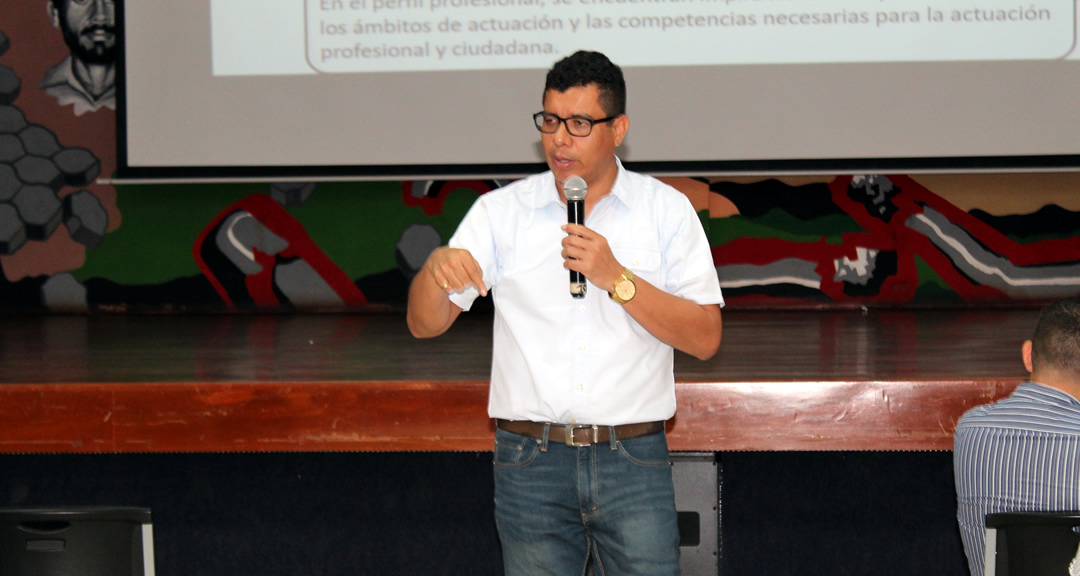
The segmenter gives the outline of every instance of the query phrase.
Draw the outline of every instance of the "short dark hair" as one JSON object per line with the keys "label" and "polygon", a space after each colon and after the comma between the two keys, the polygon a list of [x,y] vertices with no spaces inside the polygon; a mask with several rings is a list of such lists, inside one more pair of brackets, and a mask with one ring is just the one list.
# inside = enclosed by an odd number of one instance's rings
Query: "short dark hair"
{"label": "short dark hair", "polygon": [[600,93],[599,102],[607,116],[616,116],[625,114],[626,102],[626,88],[624,78],[620,67],[614,64],[602,53],[590,51],[579,51],[555,63],[547,74],[544,93],[550,90],[565,92],[572,88],[596,85]]}
{"label": "short dark hair", "polygon": [[1038,319],[1032,340],[1032,362],[1034,370],[1048,370],[1060,372],[1080,378],[1080,298],[1067,298],[1054,303],[1043,310]]}

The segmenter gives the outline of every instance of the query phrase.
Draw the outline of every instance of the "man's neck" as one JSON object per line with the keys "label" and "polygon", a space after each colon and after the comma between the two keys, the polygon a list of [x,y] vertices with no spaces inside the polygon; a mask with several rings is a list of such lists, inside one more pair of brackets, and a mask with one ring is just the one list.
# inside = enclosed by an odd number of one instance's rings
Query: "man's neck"
{"label": "man's neck", "polygon": [[96,99],[101,97],[115,86],[115,63],[88,63],[72,57],[72,73],[86,92]]}
{"label": "man's neck", "polygon": [[1056,389],[1065,393],[1080,401],[1080,382],[1056,372],[1044,372],[1036,371],[1031,374],[1030,381],[1039,384]]}

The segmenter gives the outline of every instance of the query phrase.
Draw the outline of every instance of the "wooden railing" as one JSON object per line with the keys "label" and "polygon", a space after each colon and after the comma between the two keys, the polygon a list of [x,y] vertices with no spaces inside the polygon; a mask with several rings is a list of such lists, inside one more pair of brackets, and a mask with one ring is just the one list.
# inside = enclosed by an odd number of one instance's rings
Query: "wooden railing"
{"label": "wooden railing", "polygon": [[[491,316],[465,313],[446,335],[429,341],[411,338],[400,315],[381,315],[218,315],[16,316],[0,318],[0,452],[207,452],[230,451],[490,451],[494,429],[486,414],[491,345]],[[770,450],[949,450],[957,418],[968,408],[1003,397],[1025,378],[1019,350],[1033,328],[1037,310],[803,311],[728,311],[720,354],[704,363],[679,353],[676,358],[678,412],[668,427],[671,449],[687,451]]]}

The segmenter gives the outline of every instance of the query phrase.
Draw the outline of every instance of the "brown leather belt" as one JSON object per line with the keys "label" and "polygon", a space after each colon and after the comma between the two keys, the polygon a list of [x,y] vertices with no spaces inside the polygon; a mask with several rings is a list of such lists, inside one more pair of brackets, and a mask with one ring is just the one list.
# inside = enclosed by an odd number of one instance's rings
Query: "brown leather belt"
{"label": "brown leather belt", "polygon": [[[543,438],[545,426],[549,426],[548,438],[549,442],[565,443],[570,446],[587,446],[599,443],[609,443],[611,439],[610,432],[612,427],[608,426],[573,424],[549,424],[527,421],[515,421],[496,419],[496,426],[501,429],[513,433],[539,439]],[[649,422],[614,426],[615,438],[623,440],[656,434],[664,430],[665,423],[661,421]]]}

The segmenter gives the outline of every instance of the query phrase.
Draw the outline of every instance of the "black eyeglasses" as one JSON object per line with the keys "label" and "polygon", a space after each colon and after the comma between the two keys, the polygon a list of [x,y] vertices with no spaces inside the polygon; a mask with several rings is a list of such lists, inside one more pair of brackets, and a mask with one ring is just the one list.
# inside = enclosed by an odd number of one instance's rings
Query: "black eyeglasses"
{"label": "black eyeglasses", "polygon": [[536,127],[541,133],[552,134],[557,132],[560,124],[565,125],[569,134],[578,137],[585,137],[590,135],[595,124],[609,122],[621,116],[617,115],[595,120],[576,116],[568,118],[562,118],[554,114],[542,112],[539,112],[533,115]]}

